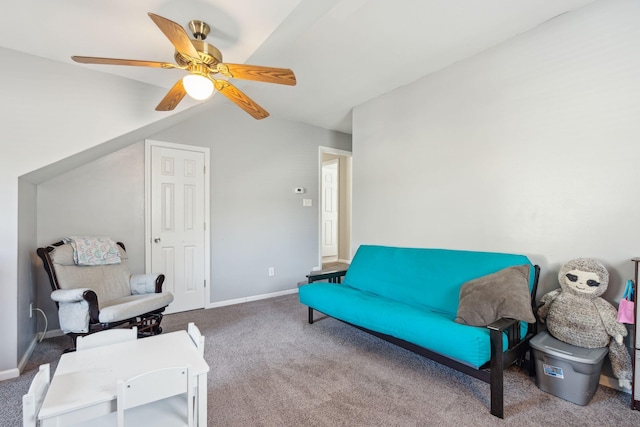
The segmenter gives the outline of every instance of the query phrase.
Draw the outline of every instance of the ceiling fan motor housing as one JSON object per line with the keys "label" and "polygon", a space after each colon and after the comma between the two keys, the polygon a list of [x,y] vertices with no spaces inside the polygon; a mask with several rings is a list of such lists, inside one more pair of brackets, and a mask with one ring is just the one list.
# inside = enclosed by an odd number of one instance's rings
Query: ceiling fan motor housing
{"label": "ceiling fan motor housing", "polygon": [[[210,66],[214,66],[218,63],[222,62],[222,53],[214,46],[201,40],[191,40],[199,55],[202,62]],[[193,62],[190,57],[181,53],[176,50],[174,57],[177,63],[182,66],[185,67]]]}

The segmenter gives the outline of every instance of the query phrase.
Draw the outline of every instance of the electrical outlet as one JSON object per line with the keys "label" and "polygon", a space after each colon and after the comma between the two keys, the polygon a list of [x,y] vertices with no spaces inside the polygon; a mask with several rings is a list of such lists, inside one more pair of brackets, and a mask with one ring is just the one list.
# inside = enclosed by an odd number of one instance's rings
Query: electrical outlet
{"label": "electrical outlet", "polygon": [[268,276],[270,276],[270,277],[275,275],[275,271],[274,267],[269,267],[268,272]]}
{"label": "electrical outlet", "polygon": [[33,303],[30,303],[29,306],[29,317],[32,318],[33,310]]}

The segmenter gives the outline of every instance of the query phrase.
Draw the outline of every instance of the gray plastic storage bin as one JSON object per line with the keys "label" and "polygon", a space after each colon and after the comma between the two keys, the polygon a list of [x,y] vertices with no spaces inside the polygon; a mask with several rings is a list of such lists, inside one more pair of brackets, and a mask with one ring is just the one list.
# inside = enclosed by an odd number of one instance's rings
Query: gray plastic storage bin
{"label": "gray plastic storage bin", "polygon": [[551,336],[548,332],[544,331],[536,335],[530,342],[535,360],[536,374],[536,384],[541,390],[582,406],[587,405],[597,390],[599,379],[604,358],[608,352],[608,348],[586,348],[574,346],[558,340]]}

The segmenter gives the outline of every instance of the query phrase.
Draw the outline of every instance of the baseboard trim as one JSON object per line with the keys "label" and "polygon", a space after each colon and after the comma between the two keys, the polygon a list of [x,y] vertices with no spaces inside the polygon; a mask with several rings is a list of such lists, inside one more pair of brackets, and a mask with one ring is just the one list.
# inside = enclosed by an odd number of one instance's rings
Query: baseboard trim
{"label": "baseboard trim", "polygon": [[8,370],[0,371],[0,381],[1,381],[18,377],[20,374],[20,372],[18,368],[14,368]]}
{"label": "baseboard trim", "polygon": [[211,303],[206,306],[207,309],[220,307],[238,304],[266,299],[297,293],[299,289],[296,288],[288,290],[282,291],[266,294],[257,295],[248,297],[240,298]]}
{"label": "baseboard trim", "polygon": [[[17,367],[15,368],[3,371],[0,371],[0,381],[15,378],[20,376],[27,364],[35,349],[37,345],[40,341],[42,337],[42,332],[38,332],[31,341],[27,350],[19,362]],[[60,336],[65,335],[59,328],[55,330],[50,330],[45,334],[44,338],[48,338]]]}
{"label": "baseboard trim", "polygon": [[[57,337],[65,335],[61,330],[62,329],[53,329],[55,330],[50,330],[45,333],[43,338],[42,339]],[[38,333],[38,339],[40,340],[42,336],[42,332]]]}
{"label": "baseboard trim", "polygon": [[631,389],[626,389],[619,386],[619,382],[617,378],[608,376],[604,374],[602,374],[599,379],[599,384],[610,388],[630,394],[631,394]]}
{"label": "baseboard trim", "polygon": [[32,340],[27,350],[18,364],[17,370],[18,368],[19,373],[23,372],[24,369],[29,359],[33,353],[38,342],[39,336],[41,334],[37,334]]}
{"label": "baseboard trim", "polygon": [[15,368],[3,371],[0,371],[0,381],[4,380],[18,377],[24,369],[34,351],[38,341],[38,337],[36,335],[30,343],[28,348],[19,362],[17,367]]}

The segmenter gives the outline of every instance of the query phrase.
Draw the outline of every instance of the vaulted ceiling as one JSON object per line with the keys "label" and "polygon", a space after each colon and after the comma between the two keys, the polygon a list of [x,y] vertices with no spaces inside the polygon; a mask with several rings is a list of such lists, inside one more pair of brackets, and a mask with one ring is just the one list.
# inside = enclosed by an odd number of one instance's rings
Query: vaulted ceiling
{"label": "vaulted ceiling", "polygon": [[[273,115],[351,134],[351,112],[353,107],[492,47],[560,15],[590,3],[595,0],[284,0],[14,0],[3,4],[0,19],[0,46],[53,60],[114,74],[169,89],[185,73],[181,70],[120,66],[76,64],[69,57],[79,55],[173,62],[174,48],[146,13],[152,12],[186,26],[190,20],[203,20],[213,29],[207,40],[223,52],[225,62],[292,68],[296,73],[298,84],[294,87],[247,81],[234,80],[234,84]],[[208,102],[228,102],[230,108],[238,108],[221,96],[215,95]],[[189,108],[194,103],[186,103],[177,109]],[[5,66],[17,66],[21,64],[1,64]]]}

